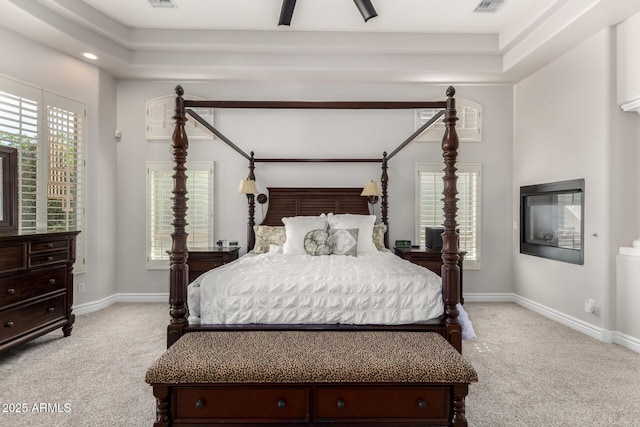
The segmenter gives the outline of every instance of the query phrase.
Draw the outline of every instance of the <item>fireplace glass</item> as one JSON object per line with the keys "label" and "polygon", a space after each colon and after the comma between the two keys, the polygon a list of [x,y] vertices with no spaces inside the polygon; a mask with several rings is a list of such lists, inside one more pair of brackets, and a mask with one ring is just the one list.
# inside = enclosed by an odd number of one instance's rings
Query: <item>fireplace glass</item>
{"label": "fireplace glass", "polygon": [[577,264],[583,264],[583,243],[584,179],[573,180],[520,187],[521,233],[520,252],[526,254]]}

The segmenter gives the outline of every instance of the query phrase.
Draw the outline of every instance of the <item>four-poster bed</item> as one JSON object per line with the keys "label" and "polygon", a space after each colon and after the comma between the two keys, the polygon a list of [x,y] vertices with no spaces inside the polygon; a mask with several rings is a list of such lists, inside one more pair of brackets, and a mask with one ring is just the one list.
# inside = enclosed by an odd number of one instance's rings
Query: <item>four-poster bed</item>
{"label": "four-poster bed", "polygon": [[[477,380],[474,369],[460,356],[462,337],[458,306],[461,300],[459,259],[456,229],[456,159],[459,142],[455,129],[456,113],[453,87],[447,89],[447,100],[440,102],[312,102],[260,101],[191,101],[183,98],[183,90],[179,85],[176,89],[176,123],[172,144],[175,167],[173,196],[174,227],[170,275],[170,321],[167,334],[167,353],[147,372],[147,382],[153,385],[157,403],[157,426],[179,425],[205,419],[212,423],[232,422],[241,424],[292,422],[318,426],[328,422],[366,425],[370,422],[399,423],[403,425],[466,425],[464,402],[469,383]],[[442,145],[444,162],[444,224],[441,279],[437,289],[441,314],[432,319],[404,322],[331,323],[326,321],[282,323],[251,321],[244,324],[191,324],[188,319],[188,284],[186,214],[186,167],[188,140],[184,126],[188,113],[250,162],[248,179],[255,180],[255,164],[262,162],[375,162],[381,164],[382,205],[381,220],[385,227],[383,245],[388,249],[388,161],[444,114],[445,128]],[[358,109],[404,109],[431,108],[442,110],[389,154],[385,152],[381,158],[344,159],[312,159],[256,158],[245,153],[221,133],[190,109],[195,107],[217,108]],[[248,246],[252,250],[256,243],[256,229],[260,227],[284,227],[290,240],[287,218],[315,221],[328,213],[330,221],[369,220],[368,200],[360,195],[360,188],[269,188],[269,205],[263,221],[256,227],[254,195],[249,193]],[[276,373],[266,380],[255,366],[233,365],[237,351],[253,354],[258,367],[267,362],[263,353],[269,343],[283,339],[281,351],[301,347],[295,358],[309,359],[301,365],[311,372],[322,371],[318,378],[305,372],[290,376],[291,355],[278,355],[279,362],[267,361]],[[267,409],[246,415],[248,403],[235,412],[202,410],[207,402],[218,401],[228,395],[247,397],[253,406],[257,397],[273,394],[290,396],[276,399],[278,411],[273,414]],[[354,365],[361,362],[349,358],[359,351],[364,351],[368,362],[381,358],[411,371],[405,364],[420,361],[419,374],[400,379],[397,374],[382,380],[375,368]],[[373,409],[396,395],[429,396],[429,398],[417,397],[418,412],[390,410],[381,414]],[[335,395],[350,395],[349,411],[356,402],[367,400],[374,403],[349,415],[342,397],[337,397],[338,414],[324,407],[323,399],[333,399]],[[342,373],[328,378],[326,366],[316,365],[323,354],[330,360],[345,359]],[[410,352],[404,343],[399,350],[386,340],[410,340],[416,345]],[[237,260],[226,269],[227,279],[241,274]],[[287,414],[285,410],[289,399],[301,401],[295,414]],[[360,235],[352,230],[360,248],[360,238],[370,239],[371,228],[360,228]],[[425,268],[411,265],[413,277],[428,272]],[[349,342],[357,341],[361,344],[357,352],[344,341],[346,337]],[[212,360],[213,354],[226,354],[228,361]],[[210,371],[236,373],[221,379]],[[355,371],[367,373],[346,378],[346,372]],[[432,372],[425,357],[440,367]],[[196,412],[185,408],[195,402]],[[382,350],[387,344],[395,349]],[[426,411],[433,406],[440,409]]]}

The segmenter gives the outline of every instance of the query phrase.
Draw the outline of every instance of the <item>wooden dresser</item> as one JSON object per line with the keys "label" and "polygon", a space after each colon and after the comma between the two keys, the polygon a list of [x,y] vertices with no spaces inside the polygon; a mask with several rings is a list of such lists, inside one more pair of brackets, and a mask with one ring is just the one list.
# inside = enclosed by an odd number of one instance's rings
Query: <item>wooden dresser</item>
{"label": "wooden dresser", "polygon": [[189,284],[202,274],[210,270],[237,259],[238,257],[240,247],[236,246],[230,247],[214,247],[206,249],[188,251],[188,255],[187,264],[189,268]]}
{"label": "wooden dresser", "polygon": [[[443,263],[442,258],[442,252],[439,250],[427,248],[413,248],[409,247],[405,248],[394,247],[395,254],[413,263],[424,267],[440,275]],[[464,305],[463,280],[463,263],[466,252],[459,252],[459,258],[458,265],[460,269],[460,292],[461,298],[460,303]]]}
{"label": "wooden dresser", "polygon": [[21,234],[0,234],[0,352],[19,345],[61,327],[64,336],[70,336],[75,317],[72,312],[73,294],[73,265],[75,261],[75,239],[79,231],[64,232]]}

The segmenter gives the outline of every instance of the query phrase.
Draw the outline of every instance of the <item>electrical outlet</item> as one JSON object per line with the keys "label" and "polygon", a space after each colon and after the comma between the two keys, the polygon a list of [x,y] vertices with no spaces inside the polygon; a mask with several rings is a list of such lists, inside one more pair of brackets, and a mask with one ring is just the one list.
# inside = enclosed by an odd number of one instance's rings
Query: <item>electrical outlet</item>
{"label": "electrical outlet", "polygon": [[85,292],[86,290],[85,283],[81,282],[79,283],[78,284],[78,292]]}
{"label": "electrical outlet", "polygon": [[584,306],[585,312],[591,313],[595,313],[596,305],[595,300],[591,299],[585,299],[585,308]]}

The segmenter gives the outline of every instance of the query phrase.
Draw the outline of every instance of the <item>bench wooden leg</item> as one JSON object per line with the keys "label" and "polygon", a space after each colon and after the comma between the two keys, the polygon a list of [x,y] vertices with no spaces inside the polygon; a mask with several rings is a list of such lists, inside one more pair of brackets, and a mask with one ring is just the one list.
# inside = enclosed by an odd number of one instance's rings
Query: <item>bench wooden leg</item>
{"label": "bench wooden leg", "polygon": [[170,406],[169,395],[169,386],[153,386],[153,393],[156,398],[156,420],[153,427],[170,427],[170,415],[169,410]]}
{"label": "bench wooden leg", "polygon": [[461,384],[457,385],[454,385],[453,389],[454,393],[453,408],[452,421],[452,425],[458,427],[467,427],[468,423],[465,414],[465,398],[468,393],[468,384]]}

